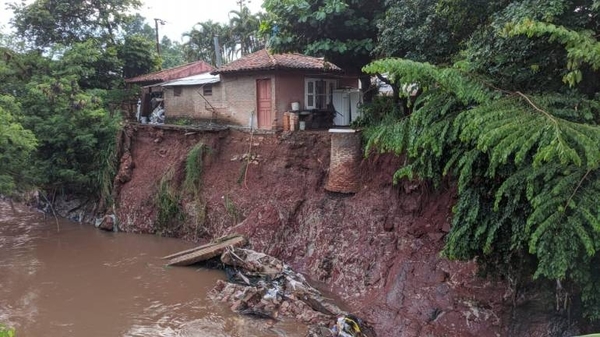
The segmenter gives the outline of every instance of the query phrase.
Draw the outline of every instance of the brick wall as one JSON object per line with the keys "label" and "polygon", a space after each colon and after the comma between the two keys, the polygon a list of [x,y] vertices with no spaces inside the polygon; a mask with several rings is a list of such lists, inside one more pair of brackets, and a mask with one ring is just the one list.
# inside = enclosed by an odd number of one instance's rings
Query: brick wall
{"label": "brick wall", "polygon": [[224,108],[222,96],[222,86],[219,82],[212,85],[212,95],[204,96],[206,100],[201,97],[199,93],[203,93],[203,89],[201,85],[195,86],[181,86],[181,96],[174,96],[175,91],[174,87],[164,87],[164,105],[166,118],[173,117],[179,118],[183,117],[195,119],[210,119],[218,116],[213,116],[213,112],[210,110],[211,104],[220,113]]}
{"label": "brick wall", "polygon": [[[304,106],[304,80],[307,75],[300,72],[282,73],[265,72],[258,74],[221,74],[221,82],[212,84],[212,96],[205,96],[210,105],[197,92],[202,92],[202,86],[182,86],[181,96],[174,96],[174,87],[164,87],[165,110],[167,119],[170,117],[181,118],[181,117],[204,120],[213,120],[224,123],[243,126],[257,125],[256,114],[257,103],[256,99],[256,79],[271,79],[273,118],[273,126],[278,129],[283,128],[283,113],[291,110],[291,102],[300,102],[302,110]],[[215,109],[215,114],[210,109],[211,104]]]}
{"label": "brick wall", "polygon": [[[277,83],[276,90],[277,100],[276,109],[279,115],[283,115],[283,112],[290,111],[292,102],[300,102],[300,108],[304,109],[304,74],[289,74],[283,73],[276,76]],[[278,119],[281,120],[281,116]]]}
{"label": "brick wall", "polygon": [[[223,97],[228,115],[230,119],[239,125],[250,126],[250,120],[252,117],[252,125],[256,126],[256,104],[256,79],[271,78],[271,75],[258,75],[221,75],[221,82],[224,89],[224,93]],[[272,90],[274,86],[274,81],[272,81]],[[274,96],[272,91],[272,100]]]}
{"label": "brick wall", "polygon": [[361,137],[359,132],[352,130],[348,130],[351,132],[337,133],[331,133],[331,144],[329,176],[325,189],[332,192],[347,193],[357,193],[360,189],[360,175],[358,171],[359,165],[362,157],[361,146]]}

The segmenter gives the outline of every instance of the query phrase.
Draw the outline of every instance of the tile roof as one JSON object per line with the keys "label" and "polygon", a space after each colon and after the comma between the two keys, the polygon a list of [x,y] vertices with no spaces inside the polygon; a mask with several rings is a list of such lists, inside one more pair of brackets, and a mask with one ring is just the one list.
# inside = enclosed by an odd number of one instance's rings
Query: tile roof
{"label": "tile roof", "polygon": [[190,76],[210,72],[216,70],[213,66],[203,61],[195,61],[197,62],[190,63],[156,72],[138,76],[133,78],[125,79],[125,82],[130,83],[156,83],[168,81]]}
{"label": "tile roof", "polygon": [[239,72],[257,71],[266,70],[316,70],[324,72],[342,72],[342,69],[332,63],[322,60],[324,59],[294,53],[282,54],[272,54],[265,49],[252,53],[223,66],[212,72],[212,74],[219,74]]}

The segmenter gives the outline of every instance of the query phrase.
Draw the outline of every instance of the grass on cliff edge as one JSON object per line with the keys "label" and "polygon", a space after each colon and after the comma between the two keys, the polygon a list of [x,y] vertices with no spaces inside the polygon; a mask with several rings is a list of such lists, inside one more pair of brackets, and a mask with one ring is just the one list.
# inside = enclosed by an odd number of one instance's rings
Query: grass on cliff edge
{"label": "grass on cliff edge", "polygon": [[16,336],[16,332],[14,328],[9,328],[2,324],[0,324],[0,337],[14,337]]}

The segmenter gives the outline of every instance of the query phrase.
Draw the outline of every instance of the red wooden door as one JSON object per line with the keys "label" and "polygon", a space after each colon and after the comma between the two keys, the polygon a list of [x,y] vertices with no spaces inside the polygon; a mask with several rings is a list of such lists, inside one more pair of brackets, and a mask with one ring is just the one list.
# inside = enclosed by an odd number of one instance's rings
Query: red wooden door
{"label": "red wooden door", "polygon": [[258,129],[271,129],[273,120],[272,111],[271,84],[271,79],[259,79],[256,81],[257,95],[257,124]]}

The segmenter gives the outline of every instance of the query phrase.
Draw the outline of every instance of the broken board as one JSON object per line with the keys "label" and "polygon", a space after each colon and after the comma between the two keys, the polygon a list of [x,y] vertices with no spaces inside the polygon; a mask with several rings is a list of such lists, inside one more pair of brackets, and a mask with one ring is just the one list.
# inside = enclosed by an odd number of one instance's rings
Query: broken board
{"label": "broken board", "polygon": [[197,251],[214,245],[234,238],[241,237],[243,236],[239,234],[233,234],[229,235],[223,236],[213,240],[213,241],[206,244],[189,249],[172,254],[162,257],[162,259],[171,259]]}
{"label": "broken board", "polygon": [[247,244],[247,240],[242,236],[231,236],[233,237],[222,238],[218,239],[214,242],[180,252],[164,257],[165,259],[169,259],[167,266],[185,266],[190,265],[213,258],[222,254],[225,249],[230,246],[237,247],[241,247]]}

